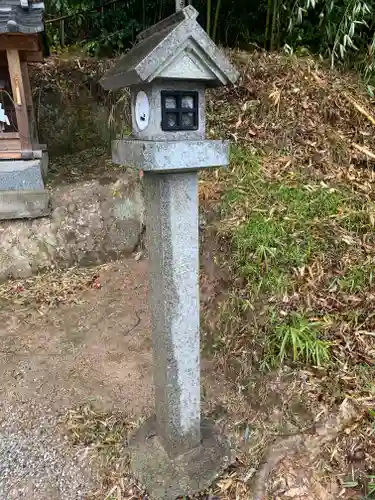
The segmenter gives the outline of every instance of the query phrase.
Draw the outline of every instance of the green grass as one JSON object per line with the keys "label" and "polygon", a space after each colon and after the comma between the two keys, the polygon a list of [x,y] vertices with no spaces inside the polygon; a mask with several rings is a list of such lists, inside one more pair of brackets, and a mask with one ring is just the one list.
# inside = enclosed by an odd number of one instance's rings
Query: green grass
{"label": "green grass", "polygon": [[355,294],[359,294],[370,289],[374,287],[374,283],[375,263],[367,261],[362,264],[356,264],[350,267],[344,275],[336,280],[339,287],[342,292],[346,293]]}
{"label": "green grass", "polygon": [[329,251],[332,237],[332,227],[345,211],[345,221],[356,207],[352,207],[353,198],[347,193],[320,185],[304,184],[302,180],[293,179],[289,185],[283,178],[272,182],[260,168],[258,160],[242,149],[235,149],[232,158],[232,177],[237,180],[229,188],[224,198],[224,216],[230,217],[238,215],[242,218],[241,223],[236,226],[232,234],[234,257],[239,273],[248,280],[254,293],[286,293],[291,284],[291,277],[293,269],[308,265],[316,255]]}
{"label": "green grass", "polygon": [[[236,331],[241,335],[254,335],[254,325],[247,327],[248,309],[255,309],[254,316],[264,315],[260,334],[265,335],[269,341],[265,342],[265,359],[267,364],[281,363],[291,360],[317,365],[327,364],[330,359],[330,345],[321,334],[318,322],[308,320],[311,313],[291,311],[281,314],[283,296],[293,294],[299,286],[296,270],[307,267],[317,260],[324,263],[333,257],[338,260],[347,249],[347,244],[339,237],[351,231],[355,236],[368,230],[368,215],[360,198],[342,186],[331,186],[303,177],[301,173],[294,175],[269,173],[260,166],[260,159],[244,148],[233,148],[231,167],[225,178],[227,187],[222,202],[223,226],[232,243],[232,269],[236,277],[240,278],[243,288],[232,293],[230,301],[223,309],[226,335]],[[372,285],[373,274],[371,269],[355,265],[350,267],[347,274],[336,279],[341,290],[356,292]]]}
{"label": "green grass", "polygon": [[368,481],[369,479],[368,486],[368,493],[367,498],[375,498],[375,476],[368,476]]}
{"label": "green grass", "polygon": [[288,359],[298,362],[319,366],[327,364],[330,360],[330,343],[320,338],[321,334],[320,329],[322,325],[319,322],[311,321],[299,314],[293,314],[285,321],[275,327],[275,330],[270,339],[270,345],[269,356],[271,365],[276,361],[281,364]]}

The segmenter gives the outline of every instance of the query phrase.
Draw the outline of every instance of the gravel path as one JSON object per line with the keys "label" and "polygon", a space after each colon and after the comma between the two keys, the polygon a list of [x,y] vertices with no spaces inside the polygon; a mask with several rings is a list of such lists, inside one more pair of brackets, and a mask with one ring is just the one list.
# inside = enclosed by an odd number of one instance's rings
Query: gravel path
{"label": "gravel path", "polygon": [[90,480],[81,467],[77,458],[72,453],[58,429],[58,422],[56,417],[49,408],[27,403],[12,405],[7,404],[6,408],[1,407],[0,426],[0,500],[78,500],[87,498],[87,494],[91,487]]}
{"label": "gravel path", "polygon": [[[67,409],[71,410],[88,403],[103,411],[121,411],[135,420],[151,411],[153,401],[150,320],[147,312],[146,287],[147,262],[131,259],[102,267],[96,271],[88,269],[86,278],[84,273],[47,273],[34,279],[21,282],[24,292],[15,295],[14,304],[0,303],[0,500],[87,500],[89,492],[97,492],[101,487],[101,464],[93,450],[87,457],[84,450],[64,439],[66,425],[59,421]],[[15,290],[10,286],[8,295],[12,298]],[[93,287],[92,278],[94,273],[97,278]]]}

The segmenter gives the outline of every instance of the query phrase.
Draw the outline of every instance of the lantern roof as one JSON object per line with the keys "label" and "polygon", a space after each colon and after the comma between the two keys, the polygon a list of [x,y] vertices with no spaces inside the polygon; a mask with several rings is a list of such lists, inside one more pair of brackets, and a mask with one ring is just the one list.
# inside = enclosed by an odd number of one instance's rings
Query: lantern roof
{"label": "lantern roof", "polygon": [[198,13],[196,9],[190,5],[161,21],[138,35],[136,45],[119,60],[115,65],[101,80],[102,86],[106,89],[114,89],[145,83],[150,83],[157,78],[181,80],[197,80],[204,81],[209,86],[224,85],[228,83],[234,83],[238,77],[238,73],[223,52],[214,43],[196,20]]}
{"label": "lantern roof", "polygon": [[44,31],[43,14],[44,16],[44,4],[42,1],[24,0],[0,0],[0,33],[22,33],[26,34],[39,33]]}

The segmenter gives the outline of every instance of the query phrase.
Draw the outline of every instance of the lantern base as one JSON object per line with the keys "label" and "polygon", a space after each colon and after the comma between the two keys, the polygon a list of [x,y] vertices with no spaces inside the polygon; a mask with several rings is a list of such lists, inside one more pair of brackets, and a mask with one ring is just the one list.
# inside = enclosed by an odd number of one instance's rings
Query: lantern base
{"label": "lantern base", "polygon": [[173,500],[180,497],[197,493],[209,487],[214,480],[230,463],[230,449],[228,444],[224,439],[219,437],[208,422],[203,422],[201,429],[201,445],[177,457],[170,458],[162,445],[157,433],[156,417],[154,415],[141,426],[131,440],[129,445],[131,456],[130,466],[133,474],[146,489],[151,500]]}

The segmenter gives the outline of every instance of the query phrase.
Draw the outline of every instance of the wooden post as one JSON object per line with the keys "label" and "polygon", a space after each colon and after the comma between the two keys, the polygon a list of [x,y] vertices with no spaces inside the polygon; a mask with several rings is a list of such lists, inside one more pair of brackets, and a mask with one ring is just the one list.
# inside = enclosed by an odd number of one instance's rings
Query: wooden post
{"label": "wooden post", "polygon": [[17,120],[17,126],[20,137],[22,150],[31,150],[31,140],[29,123],[25,93],[19,51],[16,49],[7,49],[7,57],[13,97]]}
{"label": "wooden post", "polygon": [[29,123],[30,131],[30,136],[32,144],[35,145],[39,142],[37,129],[36,124],[34,109],[33,101],[28,69],[28,63],[22,60],[21,64],[21,68],[23,80],[25,96],[26,104],[28,112]]}

